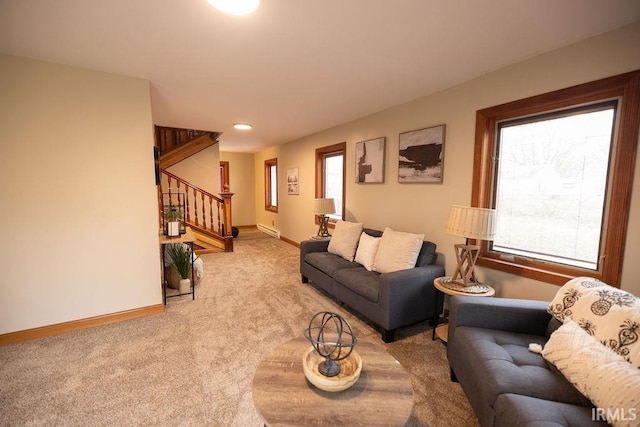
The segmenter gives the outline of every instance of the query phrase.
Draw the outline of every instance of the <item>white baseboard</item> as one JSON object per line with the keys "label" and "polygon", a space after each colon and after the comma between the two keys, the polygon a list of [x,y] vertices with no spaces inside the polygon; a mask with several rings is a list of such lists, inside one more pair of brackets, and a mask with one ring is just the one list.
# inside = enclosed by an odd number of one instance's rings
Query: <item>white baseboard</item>
{"label": "white baseboard", "polygon": [[257,228],[261,231],[274,237],[279,239],[280,237],[280,231],[262,224],[257,224]]}

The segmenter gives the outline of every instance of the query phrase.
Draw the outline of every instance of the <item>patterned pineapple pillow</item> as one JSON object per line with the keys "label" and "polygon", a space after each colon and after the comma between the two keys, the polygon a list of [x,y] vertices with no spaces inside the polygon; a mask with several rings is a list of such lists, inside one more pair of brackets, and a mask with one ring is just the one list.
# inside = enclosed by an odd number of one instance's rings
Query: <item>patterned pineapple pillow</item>
{"label": "patterned pineapple pillow", "polygon": [[615,288],[595,279],[587,277],[579,277],[571,280],[561,287],[549,305],[547,311],[562,323],[568,317],[579,325],[590,335],[640,369],[640,299],[625,291]]}

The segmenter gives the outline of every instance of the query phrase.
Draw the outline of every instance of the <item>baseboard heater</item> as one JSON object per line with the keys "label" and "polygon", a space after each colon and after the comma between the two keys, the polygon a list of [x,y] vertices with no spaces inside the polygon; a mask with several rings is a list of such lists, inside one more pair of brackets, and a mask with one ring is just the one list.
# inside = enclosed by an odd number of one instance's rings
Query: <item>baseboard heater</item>
{"label": "baseboard heater", "polygon": [[280,238],[280,234],[279,230],[274,229],[266,226],[262,224],[257,224],[257,229],[271,236],[279,239]]}

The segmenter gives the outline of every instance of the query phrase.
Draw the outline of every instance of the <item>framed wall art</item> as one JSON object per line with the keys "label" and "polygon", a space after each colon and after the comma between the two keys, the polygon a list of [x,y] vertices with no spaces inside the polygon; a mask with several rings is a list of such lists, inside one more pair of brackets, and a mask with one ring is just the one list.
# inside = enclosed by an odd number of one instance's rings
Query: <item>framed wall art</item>
{"label": "framed wall art", "polygon": [[443,168],[445,132],[445,124],[418,130],[400,133],[399,138],[399,151],[398,182],[403,183],[442,183],[443,177]]}
{"label": "framed wall art", "polygon": [[382,137],[356,143],[356,168],[355,172],[356,179],[356,183],[384,183],[385,171],[385,147],[386,137]]}
{"label": "framed wall art", "polygon": [[287,174],[287,195],[299,195],[299,187],[298,168],[291,168],[293,169],[288,169]]}

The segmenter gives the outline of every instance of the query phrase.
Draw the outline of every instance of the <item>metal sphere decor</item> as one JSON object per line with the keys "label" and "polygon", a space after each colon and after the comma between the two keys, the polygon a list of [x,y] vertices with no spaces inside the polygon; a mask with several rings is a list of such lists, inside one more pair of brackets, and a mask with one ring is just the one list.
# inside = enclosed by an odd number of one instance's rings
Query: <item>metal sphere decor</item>
{"label": "metal sphere decor", "polygon": [[318,369],[321,374],[328,377],[334,377],[340,373],[340,366],[334,362],[341,360],[346,359],[352,352],[357,340],[348,321],[338,314],[333,312],[323,311],[315,314],[311,319],[308,327],[304,332],[305,337],[310,341],[313,347],[318,354],[326,359],[318,365]]}

